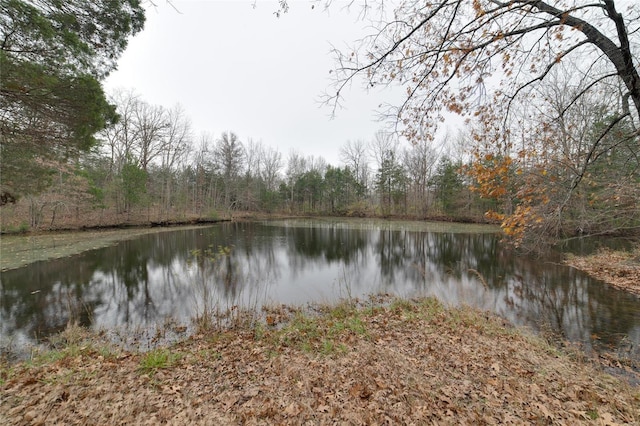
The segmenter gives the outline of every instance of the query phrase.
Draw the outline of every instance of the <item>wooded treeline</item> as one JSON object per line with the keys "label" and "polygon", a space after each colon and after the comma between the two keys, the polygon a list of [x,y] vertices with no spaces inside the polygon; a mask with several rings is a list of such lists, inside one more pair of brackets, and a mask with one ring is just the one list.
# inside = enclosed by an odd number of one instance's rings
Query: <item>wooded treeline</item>
{"label": "wooded treeline", "polygon": [[[370,140],[344,141],[338,165],[298,152],[283,153],[271,146],[227,132],[221,135],[194,134],[183,110],[149,104],[131,92],[120,92],[107,99],[100,83],[115,66],[130,37],[143,29],[144,10],[139,0],[53,1],[0,0],[0,137],[0,224],[3,231],[120,224],[229,216],[238,211],[295,214],[325,214],[355,216],[392,216],[496,221],[513,242],[535,248],[574,235],[637,234],[640,229],[640,6],[634,2],[599,0],[586,4],[577,0],[551,4],[544,1],[441,0],[429,3],[406,0],[394,4],[393,19],[380,2],[364,3],[361,17],[371,21],[372,33],[344,50],[335,50],[334,86],[325,100],[334,107],[339,104],[343,89],[358,81],[368,88],[390,85],[404,88],[405,100],[382,111],[395,132],[377,132]],[[465,131],[445,141],[434,138],[448,111],[465,120]],[[288,10],[287,0],[279,2],[281,14]]]}
{"label": "wooded treeline", "polygon": [[443,119],[445,112],[451,112],[467,120],[471,137],[467,146],[475,156],[468,169],[473,191],[495,204],[487,214],[501,223],[503,231],[515,243],[537,249],[545,243],[577,235],[618,234],[637,234],[640,229],[640,150],[640,6],[636,1],[614,0],[548,2],[544,1],[440,0],[430,2],[403,0],[392,5],[393,13],[389,14],[382,1],[366,3],[361,10],[373,24],[371,33],[347,48],[335,49],[334,84],[326,102],[338,106],[344,89],[357,81],[367,88],[395,85],[402,86],[406,94],[401,102],[388,106],[384,112],[406,139],[414,143],[430,138]]}
{"label": "wooded treeline", "polygon": [[442,217],[481,221],[487,204],[469,190],[469,183],[462,166],[466,156],[448,154],[452,149],[434,149],[431,144],[404,145],[391,133],[379,131],[370,140],[345,141],[340,151],[341,164],[331,165],[322,157],[306,156],[300,152],[281,153],[278,149],[251,139],[241,140],[232,130],[217,136],[209,133],[194,134],[188,117],[179,105],[171,108],[150,104],[131,91],[118,91],[111,98],[120,119],[97,135],[98,143],[90,152],[82,153],[72,162],[50,163],[46,175],[50,184],[44,191],[38,184],[28,188],[19,203],[3,207],[3,230],[56,228],[70,226],[96,226],[136,221],[159,222],[198,218],[230,217],[235,212],[255,212],[285,214],[324,214],[344,216],[396,216],[420,218]]}
{"label": "wooded treeline", "polygon": [[[116,110],[119,120],[96,135],[98,142],[89,152],[81,152],[72,160],[42,162],[29,172],[40,176],[30,182],[23,182],[21,200],[2,206],[2,230],[6,232],[57,228],[227,218],[240,213],[295,214],[457,220],[502,223],[505,233],[520,242],[537,245],[548,239],[590,233],[632,233],[640,224],[638,160],[635,151],[638,142],[624,122],[613,122],[611,111],[618,99],[615,93],[574,100],[571,93],[582,89],[559,77],[553,86],[547,86],[544,101],[536,105],[540,116],[565,108],[563,121],[537,129],[542,117],[520,118],[509,134],[490,135],[498,129],[483,123],[468,124],[468,131],[436,141],[426,140],[410,143],[393,133],[378,130],[370,140],[344,141],[339,153],[340,164],[329,164],[325,159],[294,151],[285,153],[252,139],[241,140],[232,130],[219,135],[193,132],[188,116],[179,105],[170,108],[150,104],[131,91],[120,90],[109,98]],[[576,175],[587,163],[589,167],[578,181]],[[604,139],[599,136],[603,128],[611,128]],[[523,116],[527,105],[521,105]]]}

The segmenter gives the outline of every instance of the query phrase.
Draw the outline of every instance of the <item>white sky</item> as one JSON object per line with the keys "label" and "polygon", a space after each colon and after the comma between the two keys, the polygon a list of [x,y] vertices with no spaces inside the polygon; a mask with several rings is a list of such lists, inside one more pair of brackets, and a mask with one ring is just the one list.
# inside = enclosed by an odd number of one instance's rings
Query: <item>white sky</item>
{"label": "white sky", "polygon": [[196,141],[203,130],[209,132],[217,139],[223,131],[234,131],[244,143],[250,138],[277,149],[286,157],[292,149],[304,155],[323,156],[330,164],[339,165],[339,149],[348,140],[362,139],[369,141],[384,124],[377,121],[375,111],[382,102],[392,102],[399,99],[399,89],[367,93],[360,85],[353,85],[335,119],[330,118],[331,108],[320,104],[320,97],[331,88],[330,70],[334,67],[331,45],[342,48],[352,44],[370,31],[358,18],[359,7],[355,6],[349,11],[342,7],[343,3],[335,0],[329,12],[311,6],[312,2],[290,0],[291,11],[277,19],[273,13],[277,8],[276,1],[257,1],[255,9],[253,0],[218,1],[214,0],[171,0],[180,13],[174,10],[162,0],[154,0],[158,7],[148,9],[146,28],[130,41],[127,49],[119,61],[118,70],[112,73],[104,84],[108,92],[118,88],[132,89],[148,102],[169,108],[178,103],[183,106],[192,123]]}

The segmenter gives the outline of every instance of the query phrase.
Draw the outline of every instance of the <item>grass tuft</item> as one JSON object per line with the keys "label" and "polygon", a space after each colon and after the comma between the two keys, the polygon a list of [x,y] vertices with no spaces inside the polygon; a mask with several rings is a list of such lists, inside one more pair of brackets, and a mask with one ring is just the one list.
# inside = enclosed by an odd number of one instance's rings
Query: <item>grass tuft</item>
{"label": "grass tuft", "polygon": [[181,359],[181,354],[173,353],[166,349],[155,349],[143,355],[140,361],[139,370],[146,373],[154,373],[158,370],[168,368],[173,366]]}

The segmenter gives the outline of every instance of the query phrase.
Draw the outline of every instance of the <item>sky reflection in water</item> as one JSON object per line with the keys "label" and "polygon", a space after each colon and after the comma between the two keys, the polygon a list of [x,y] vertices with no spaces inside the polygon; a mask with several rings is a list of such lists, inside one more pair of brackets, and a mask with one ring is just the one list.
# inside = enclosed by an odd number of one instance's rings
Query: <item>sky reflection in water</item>
{"label": "sky reflection in water", "polygon": [[[259,308],[263,304],[303,304],[315,302],[330,302],[349,297],[362,297],[374,293],[388,293],[403,296],[434,296],[449,305],[465,304],[495,312],[515,324],[548,329],[591,350],[594,344],[603,345],[625,356],[640,360],[640,316],[638,298],[607,287],[576,270],[551,261],[516,256],[500,244],[497,236],[485,228],[471,227],[459,229],[446,224],[431,225],[374,221],[330,221],[291,220],[263,223],[227,223],[210,227],[152,234],[72,257],[37,263],[0,274],[0,344],[23,344],[63,329],[70,320],[98,328],[154,326],[170,318],[186,323],[205,309],[225,309],[235,305]],[[229,254],[219,254],[223,247],[230,249]]]}

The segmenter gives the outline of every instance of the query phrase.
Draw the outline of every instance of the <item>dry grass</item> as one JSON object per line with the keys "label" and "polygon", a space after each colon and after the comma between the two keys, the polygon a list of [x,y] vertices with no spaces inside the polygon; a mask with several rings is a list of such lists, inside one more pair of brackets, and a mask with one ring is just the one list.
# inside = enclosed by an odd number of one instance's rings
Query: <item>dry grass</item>
{"label": "dry grass", "polygon": [[5,366],[0,372],[0,424],[337,424],[638,424],[640,420],[640,390],[599,371],[595,367],[563,353],[540,340],[513,329],[494,316],[469,309],[446,309],[433,298],[359,306],[345,304],[319,310],[314,316],[278,310],[278,321],[227,331],[203,332],[162,352],[169,355],[149,367],[149,354],[120,352],[103,353],[91,347],[83,347],[48,362]]}

